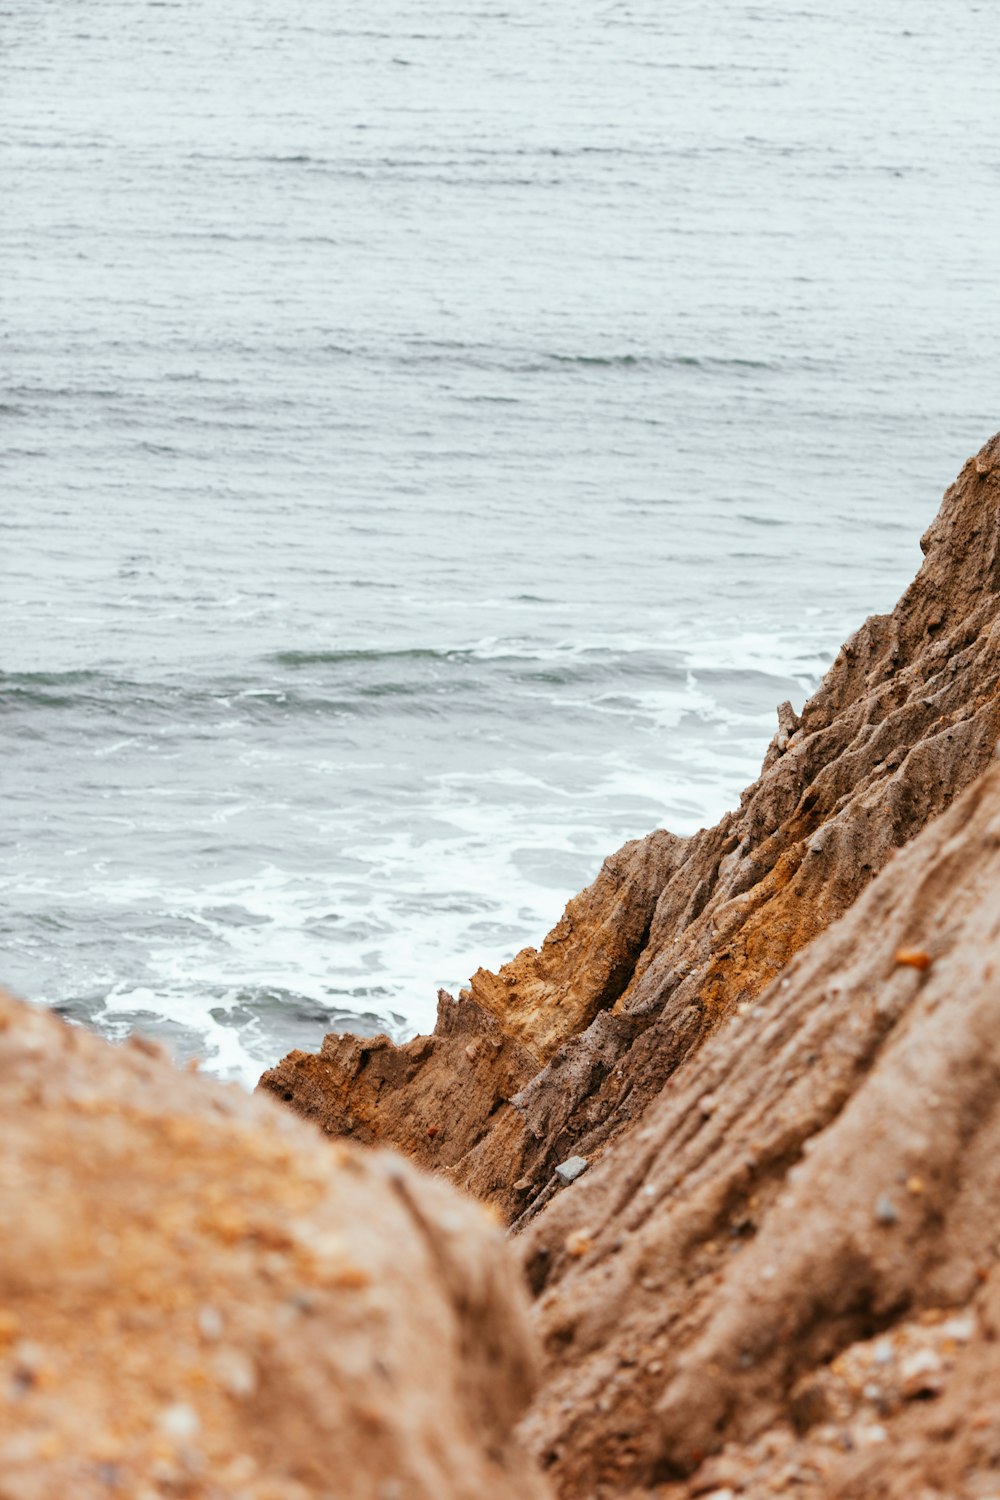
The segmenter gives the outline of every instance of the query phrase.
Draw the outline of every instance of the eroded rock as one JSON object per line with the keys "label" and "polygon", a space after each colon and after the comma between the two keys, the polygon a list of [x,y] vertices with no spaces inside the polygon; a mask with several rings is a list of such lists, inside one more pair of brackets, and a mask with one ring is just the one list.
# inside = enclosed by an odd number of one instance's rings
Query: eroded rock
{"label": "eroded rock", "polygon": [[0,995],[0,1493],[7,1500],[107,1500],[108,1495],[256,1500],[481,1500],[482,1496],[544,1497],[548,1491],[511,1436],[534,1383],[536,1358],[520,1276],[499,1229],[478,1206],[393,1155],[328,1142],[273,1103],[174,1069],[148,1044],[117,1048]]}
{"label": "eroded rock", "polygon": [[[556,1197],[520,1240],[539,1299],[537,1317],[548,1355],[542,1390],[523,1426],[562,1495],[624,1495],[691,1474],[676,1494],[700,1494],[699,1465],[720,1450],[766,1494],[784,1462],[819,1464],[802,1494],[905,1495],[940,1471],[945,1494],[963,1494],[962,1462],[985,1464],[1000,1427],[1000,1350],[996,1337],[999,1240],[996,1228],[1000,1123],[1000,765],[996,763],[899,855],[846,915],[791,962],[782,976],[694,1056],[626,1138],[616,1142],[572,1191]],[[923,948],[935,957],[925,969],[898,964],[900,948]],[[937,1462],[944,1432],[965,1458]],[[586,1255],[569,1249],[585,1228]]]}
{"label": "eroded rock", "polygon": [[[319,1055],[294,1053],[265,1075],[260,1084],[334,1134],[396,1144],[427,1165],[439,1167],[523,1227],[544,1207],[558,1187],[554,1167],[573,1154],[593,1158],[634,1122],[708,1036],[765,988],[805,946],[847,910],[892,856],[983,770],[1000,735],[1000,435],[967,463],[921,543],[927,557],[917,577],[891,615],[871,617],[843,648],[819,689],[797,718],[785,704],[759,779],[716,827],[682,840],[660,830],[612,855],[591,887],[573,900],[540,950],[526,949],[496,975],[480,970],[456,1002],[443,995],[435,1034],[395,1049],[387,1039],[327,1038]],[[925,935],[900,947],[932,958]]]}

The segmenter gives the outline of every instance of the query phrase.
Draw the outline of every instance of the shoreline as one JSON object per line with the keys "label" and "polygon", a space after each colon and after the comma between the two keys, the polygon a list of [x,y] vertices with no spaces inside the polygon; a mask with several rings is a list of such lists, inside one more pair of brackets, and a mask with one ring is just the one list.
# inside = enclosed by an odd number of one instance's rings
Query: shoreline
{"label": "shoreline", "polygon": [[147,1041],[112,1047],[40,1010],[0,997],[0,1191],[8,1232],[0,1249],[0,1489],[13,1500],[179,1495],[198,1500],[515,1500],[731,1500],[792,1490],[802,1500],[932,1497],[984,1500],[996,1492],[1000,1449],[1000,1245],[995,1230],[1000,1142],[1000,433],[965,465],[922,541],[924,565],[893,611],[863,623],[799,715],[784,704],[759,777],[717,826],[682,839],[662,830],[613,854],[543,944],[441,1001],[436,1032],[396,1048],[387,1038],[329,1037],[320,1054],[294,1053],[267,1073],[255,1097],[174,1067]]}

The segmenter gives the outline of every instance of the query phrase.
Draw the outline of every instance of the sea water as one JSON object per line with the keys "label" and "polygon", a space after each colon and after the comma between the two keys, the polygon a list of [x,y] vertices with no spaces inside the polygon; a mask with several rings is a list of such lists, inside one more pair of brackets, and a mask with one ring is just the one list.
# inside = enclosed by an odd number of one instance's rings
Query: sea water
{"label": "sea water", "polygon": [[365,7],[320,0],[5,0],[0,16],[2,342],[0,349],[1,980],[114,1038],[138,1028],[247,1082],[284,1052],[340,1027],[405,1034],[432,1025],[436,992],[538,940],[612,849],[660,824],[687,834],[733,806],[775,729],[775,704],[810,693],[842,640],[868,613],[889,608],[920,562],[918,539],[960,463],[999,425],[1000,29],[988,4],[639,0],[583,6],[558,0],[378,0]]}

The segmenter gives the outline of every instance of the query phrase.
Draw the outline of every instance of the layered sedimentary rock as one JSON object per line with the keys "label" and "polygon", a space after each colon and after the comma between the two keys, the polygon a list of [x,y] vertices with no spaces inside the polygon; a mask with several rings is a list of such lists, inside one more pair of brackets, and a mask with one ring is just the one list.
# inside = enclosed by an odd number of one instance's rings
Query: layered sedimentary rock
{"label": "layered sedimentary rock", "polygon": [[595,883],[573,901],[540,950],[526,949],[496,975],[480,970],[456,1001],[442,993],[435,1032],[398,1048],[384,1038],[327,1037],[319,1054],[293,1053],[263,1077],[261,1085],[333,1134],[393,1144],[496,1204],[507,1218],[524,1226],[560,1187],[555,1166],[575,1154],[591,1161],[661,1093],[678,1067],[735,1011],[762,991],[801,949],[845,912],[891,857],[984,769],[1000,731],[1000,436],[967,463],[922,541],[925,563],[893,613],[869,619],[843,649],[799,718],[785,704],[759,778],[717,826],[684,840],[660,830],[609,858]]}
{"label": "layered sedimentary rock", "polygon": [[691,1495],[721,1491],[761,1497],[789,1487],[804,1496],[984,1496],[998,1494],[1000,1459],[1000,765],[995,764],[892,862],[852,909],[694,1056],[634,1130],[540,1214],[521,1240],[547,1353],[542,1391],[524,1425],[525,1436],[564,1496]]}
{"label": "layered sedimentary rock", "polygon": [[271,1102],[173,1070],[153,1048],[111,1046],[0,995],[0,1495],[4,1500],[187,1497],[191,1500],[480,1500],[484,1496],[541,1498],[549,1492],[512,1440],[512,1428],[530,1396],[536,1361],[521,1279],[500,1231],[480,1207],[393,1156],[327,1142]]}

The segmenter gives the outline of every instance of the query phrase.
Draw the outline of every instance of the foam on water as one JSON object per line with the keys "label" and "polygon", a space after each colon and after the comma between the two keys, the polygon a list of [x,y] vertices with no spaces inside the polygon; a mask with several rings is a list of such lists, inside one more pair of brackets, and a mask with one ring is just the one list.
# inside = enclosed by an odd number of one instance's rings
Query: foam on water
{"label": "foam on water", "polygon": [[[729,658],[702,643],[689,657],[674,644],[593,632],[579,642],[489,638],[457,646],[276,653],[260,669],[281,671],[281,685],[250,681],[138,680],[91,671],[6,676],[0,684],[27,740],[21,759],[34,761],[39,738],[59,749],[58,778],[63,804],[47,877],[30,879],[25,872],[50,845],[23,810],[23,872],[6,886],[13,979],[29,973],[47,945],[48,995],[69,1015],[94,1021],[115,1037],[136,1026],[164,1037],[180,1055],[201,1054],[215,1070],[251,1081],[277,1052],[297,1042],[314,1046],[324,1030],[349,1023],[402,1035],[432,1025],[438,985],[457,990],[480,963],[495,966],[554,924],[568,895],[592,878],[603,856],[620,841],[665,821],[677,833],[693,832],[734,802],[758,747],[769,736],[777,697],[809,686],[802,664],[819,658],[795,642],[759,636],[730,642]],[[150,785],[146,770],[162,748],[186,768]],[[227,760],[212,789],[193,770],[218,748]],[[436,690],[457,672],[461,691],[449,689],[438,712]],[[484,730],[491,740],[485,755],[475,751]]]}

